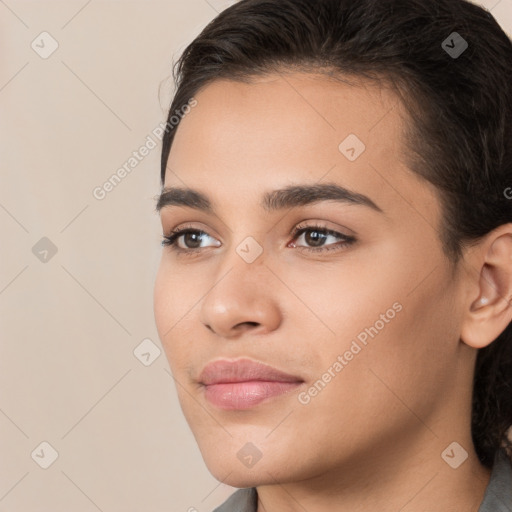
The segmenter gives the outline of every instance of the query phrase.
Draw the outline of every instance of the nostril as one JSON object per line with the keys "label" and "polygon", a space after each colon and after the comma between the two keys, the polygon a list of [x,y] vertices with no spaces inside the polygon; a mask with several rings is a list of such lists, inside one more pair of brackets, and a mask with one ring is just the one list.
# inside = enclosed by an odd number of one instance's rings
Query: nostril
{"label": "nostril", "polygon": [[252,326],[256,326],[261,325],[257,322],[247,321],[249,322],[244,322],[237,325],[236,327],[238,328],[239,326],[248,325]]}

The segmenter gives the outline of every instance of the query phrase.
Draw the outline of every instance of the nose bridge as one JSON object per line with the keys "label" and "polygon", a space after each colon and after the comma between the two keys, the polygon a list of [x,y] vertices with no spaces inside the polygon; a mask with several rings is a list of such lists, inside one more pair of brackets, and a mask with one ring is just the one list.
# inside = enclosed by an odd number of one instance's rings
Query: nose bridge
{"label": "nose bridge", "polygon": [[277,302],[273,296],[272,274],[265,266],[265,255],[262,247],[253,237],[246,237],[239,244],[232,247],[219,266],[215,281],[203,300],[201,306],[201,320],[203,324],[219,335],[226,337],[232,336],[239,331],[238,325],[245,323],[269,330],[275,329],[279,322],[279,314]]}
{"label": "nose bridge", "polygon": [[267,278],[269,273],[265,265],[268,258],[263,246],[263,240],[264,234],[260,232],[251,234],[236,235],[245,231],[238,231],[232,230],[232,242],[229,247],[229,249],[222,257],[222,261],[219,265],[218,277],[226,275],[226,278],[233,279],[232,274],[236,274],[239,280],[251,283],[254,279]]}

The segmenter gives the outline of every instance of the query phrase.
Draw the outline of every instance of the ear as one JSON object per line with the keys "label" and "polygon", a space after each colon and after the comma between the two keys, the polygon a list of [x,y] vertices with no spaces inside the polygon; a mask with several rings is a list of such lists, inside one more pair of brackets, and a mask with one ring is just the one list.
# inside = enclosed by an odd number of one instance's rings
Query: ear
{"label": "ear", "polygon": [[471,347],[478,349],[486,346],[493,342],[506,328],[512,320],[512,222],[500,226],[489,233],[473,249],[468,262],[473,271],[468,275],[469,285],[468,303],[461,327],[461,340]]}

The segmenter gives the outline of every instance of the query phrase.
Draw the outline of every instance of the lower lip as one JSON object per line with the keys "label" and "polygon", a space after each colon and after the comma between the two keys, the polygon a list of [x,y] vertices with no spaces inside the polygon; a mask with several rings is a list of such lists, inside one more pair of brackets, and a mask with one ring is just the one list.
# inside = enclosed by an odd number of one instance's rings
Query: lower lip
{"label": "lower lip", "polygon": [[220,408],[230,410],[238,410],[250,408],[269,398],[279,396],[295,389],[302,384],[300,382],[253,381],[212,384],[205,387],[205,398],[214,405]]}

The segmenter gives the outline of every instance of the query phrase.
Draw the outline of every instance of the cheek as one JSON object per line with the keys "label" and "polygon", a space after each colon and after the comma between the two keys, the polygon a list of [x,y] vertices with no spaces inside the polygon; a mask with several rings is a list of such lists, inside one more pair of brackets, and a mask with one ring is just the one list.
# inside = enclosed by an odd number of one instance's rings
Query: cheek
{"label": "cheek", "polygon": [[172,293],[169,293],[169,288],[166,282],[166,274],[163,263],[161,263],[156,276],[153,292],[153,305],[155,321],[156,325],[161,341],[164,342],[164,335],[172,325],[170,317],[172,310],[172,306],[171,301],[172,297]]}
{"label": "cheek", "polygon": [[165,342],[167,337],[173,336],[174,332],[182,323],[186,323],[189,319],[188,315],[192,314],[194,308],[204,291],[198,286],[196,278],[195,282],[191,271],[187,269],[180,271],[173,265],[171,260],[164,253],[155,280],[153,296],[154,315],[158,331],[161,337],[161,341]]}
{"label": "cheek", "polygon": [[185,298],[180,288],[179,279],[177,279],[176,272],[172,272],[168,264],[164,259],[164,255],[155,280],[153,296],[154,317],[159,337],[173,373],[183,355],[184,347],[187,345],[180,346],[180,340],[190,339],[183,335],[182,329],[187,318],[187,314],[191,314],[192,307]]}
{"label": "cheek", "polygon": [[[437,403],[446,392],[453,377],[452,362],[456,356],[457,342],[456,325],[457,321],[450,307],[450,290],[440,273],[431,277],[431,281],[417,288],[413,292],[403,293],[399,299],[402,309],[381,329],[374,323],[378,330],[373,337],[369,337],[363,352],[367,378],[373,383],[373,394],[383,404],[391,401],[406,404],[409,409],[424,417],[432,413]],[[384,407],[376,402],[375,407]]]}
{"label": "cheek", "polygon": [[[293,309],[297,321],[312,334],[316,331],[316,337],[324,339],[332,349],[337,351],[347,349],[351,340],[361,333],[364,342],[364,331],[378,322],[379,331],[384,325],[380,319],[381,314],[387,315],[392,322],[400,306],[393,308],[393,304],[402,299],[400,287],[396,285],[400,278],[390,283],[381,277],[389,272],[381,262],[381,268],[367,255],[360,255],[355,253],[331,265],[319,263],[315,269],[312,263],[304,264],[303,268],[293,267],[293,272],[286,276],[286,282],[292,283],[292,289],[300,301]],[[326,346],[321,350],[324,355]]]}
{"label": "cheek", "polygon": [[[444,268],[433,254],[428,265],[421,257],[421,251],[406,246],[398,251],[395,242],[378,246],[378,254],[369,251],[345,258],[342,264],[315,269],[315,274],[294,272],[294,289],[313,314],[304,315],[304,307],[296,313],[302,325],[309,324],[308,332],[317,331],[318,344],[306,344],[307,350],[315,362],[315,372],[326,372],[342,357],[343,370],[330,370],[344,377],[333,379],[332,392],[336,388],[351,389],[365,399],[362,403],[373,403],[376,407],[393,396],[391,389],[413,391],[410,398],[413,402],[421,398],[418,390],[424,389],[426,395],[446,380],[445,367],[440,362],[455,345],[448,345],[455,331],[449,305],[452,300]],[[362,378],[366,385],[360,384]]]}

